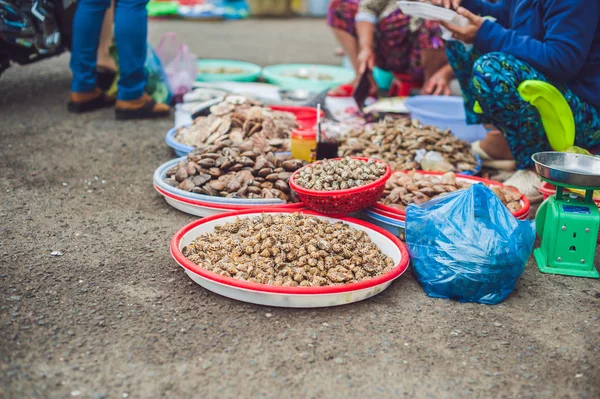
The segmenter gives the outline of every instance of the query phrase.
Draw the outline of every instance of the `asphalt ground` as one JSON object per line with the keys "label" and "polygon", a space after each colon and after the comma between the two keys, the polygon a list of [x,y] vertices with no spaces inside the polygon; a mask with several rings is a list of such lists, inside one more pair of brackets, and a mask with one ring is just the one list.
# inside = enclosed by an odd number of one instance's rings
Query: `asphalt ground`
{"label": "asphalt ground", "polygon": [[[499,306],[464,304],[427,297],[410,273],[405,274],[380,295],[356,304],[316,310],[280,309],[241,303],[213,294],[191,282],[169,255],[168,243],[175,231],[195,218],[170,208],[151,186],[154,169],[175,156],[162,140],[172,121],[116,122],[111,109],[83,115],[70,115],[65,108],[69,85],[68,55],[29,66],[10,68],[0,79],[0,310],[0,398],[222,398],[253,397],[276,398],[377,398],[381,397],[444,398],[470,397],[481,398],[600,398],[600,281],[541,274],[531,260],[513,294]],[[256,20],[219,23],[152,21],[149,40],[156,45],[163,32],[174,31],[201,57],[242,59],[263,65],[288,62],[339,63],[333,53],[335,43],[323,20]]]}

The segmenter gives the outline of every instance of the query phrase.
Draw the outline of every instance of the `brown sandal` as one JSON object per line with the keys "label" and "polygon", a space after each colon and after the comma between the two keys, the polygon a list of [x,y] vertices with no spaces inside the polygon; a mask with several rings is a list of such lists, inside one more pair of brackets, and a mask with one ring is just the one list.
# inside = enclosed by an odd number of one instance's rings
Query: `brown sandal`
{"label": "brown sandal", "polygon": [[98,88],[90,92],[74,92],[70,93],[70,100],[67,105],[68,111],[74,113],[82,113],[94,111],[103,108],[109,107],[114,105],[116,100],[115,98],[106,94]]}
{"label": "brown sandal", "polygon": [[169,105],[155,102],[149,95],[145,94],[137,100],[123,101],[121,100],[117,101],[115,109],[115,115],[117,120],[148,119],[167,117],[171,114]]}

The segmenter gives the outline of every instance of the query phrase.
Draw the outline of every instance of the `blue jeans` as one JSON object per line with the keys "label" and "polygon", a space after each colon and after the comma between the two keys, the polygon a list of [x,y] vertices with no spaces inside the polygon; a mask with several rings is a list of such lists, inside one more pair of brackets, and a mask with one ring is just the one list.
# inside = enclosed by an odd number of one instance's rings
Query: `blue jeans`
{"label": "blue jeans", "polygon": [[[115,8],[115,35],[118,54],[119,73],[118,90],[117,96],[119,100],[132,100],[143,96],[146,83],[146,76],[144,67],[147,49],[147,16],[146,5],[149,0],[117,0]],[[71,92],[87,92],[96,89],[96,71],[97,53],[102,25],[105,13],[111,4],[111,0],[79,0],[73,24],[73,33],[72,50],[70,66],[73,74]]]}

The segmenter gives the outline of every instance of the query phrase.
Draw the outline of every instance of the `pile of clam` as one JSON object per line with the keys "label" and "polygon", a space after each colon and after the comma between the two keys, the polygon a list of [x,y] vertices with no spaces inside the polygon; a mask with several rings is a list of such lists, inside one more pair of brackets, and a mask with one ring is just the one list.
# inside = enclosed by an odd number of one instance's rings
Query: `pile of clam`
{"label": "pile of clam", "polygon": [[167,171],[166,183],[183,190],[200,194],[230,198],[261,199],[279,199],[289,202],[298,202],[296,196],[290,189],[288,182],[293,172],[302,167],[305,163],[280,154],[275,155],[271,152],[262,154],[252,149],[252,142],[246,142],[239,146],[227,147],[223,144],[200,147],[188,154],[187,160],[182,160],[178,165]]}
{"label": "pile of clam", "polygon": [[290,149],[290,136],[292,131],[297,128],[295,116],[289,112],[275,111],[258,103],[241,96],[228,96],[222,102],[211,107],[209,115],[196,118],[191,126],[179,128],[174,137],[177,142],[194,147],[205,145],[223,144],[227,146],[239,145],[248,139],[252,139],[256,148],[263,152],[284,152]]}
{"label": "pile of clam", "polygon": [[[474,182],[471,182],[458,180],[456,176],[453,172],[448,172],[441,176],[437,175],[425,175],[420,173],[410,172],[406,173],[400,172],[394,172],[387,182],[383,196],[380,198],[379,203],[401,210],[410,204],[421,204],[441,195],[463,189],[469,188]],[[500,199],[505,206],[513,213],[522,209],[522,205],[520,201],[523,196],[520,192],[507,187],[499,186],[489,187]]]}
{"label": "pile of clam", "polygon": [[[459,172],[470,171],[474,172],[478,163],[468,143],[459,139],[448,130],[443,131],[435,127],[429,126],[422,126],[417,120],[387,118],[380,122],[353,129],[340,139],[339,156],[360,156],[381,159],[388,163],[393,170],[413,170],[424,169],[420,163],[419,152],[439,153],[443,159],[444,163],[439,171],[455,171]],[[434,168],[426,168],[430,170],[437,170]]]}
{"label": "pile of clam", "polygon": [[265,214],[256,217],[240,219],[215,227],[214,233],[204,233],[182,249],[183,255],[192,262],[203,268],[223,276],[263,284],[294,287],[298,286],[305,287],[342,285],[367,280],[391,271],[394,266],[393,260],[383,253],[364,231],[357,230],[342,222],[333,224],[315,217],[297,213],[295,214]]}
{"label": "pile of clam", "polygon": [[380,162],[376,162],[371,159],[367,161],[359,159],[353,159],[349,157],[342,158],[344,159],[325,160],[310,166],[300,171],[295,179],[296,184],[305,188],[320,191],[330,191],[350,189],[367,185],[382,177],[386,172],[386,165]]}

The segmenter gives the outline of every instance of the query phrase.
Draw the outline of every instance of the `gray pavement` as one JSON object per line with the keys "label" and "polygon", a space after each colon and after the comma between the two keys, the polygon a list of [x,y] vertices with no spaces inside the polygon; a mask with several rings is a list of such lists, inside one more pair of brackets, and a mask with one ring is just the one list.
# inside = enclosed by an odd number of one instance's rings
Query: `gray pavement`
{"label": "gray pavement", "polygon": [[[249,397],[282,398],[371,398],[388,397],[427,398],[488,397],[513,398],[600,398],[600,281],[541,274],[531,261],[512,296],[496,307],[427,298],[409,272],[381,294],[358,304],[318,310],[289,310],[250,305],[217,296],[192,283],[170,257],[167,244],[175,231],[195,218],[172,209],[152,190],[152,173],[156,167],[174,156],[162,140],[171,121],[116,122],[111,110],[76,116],[68,114],[65,107],[70,77],[67,55],[31,66],[10,68],[0,80],[0,377],[0,398],[226,398]],[[263,64],[286,62],[338,63],[333,55],[334,43],[322,20],[262,20],[225,23],[152,22],[149,40],[156,45],[163,32],[175,31],[202,57],[238,58]],[[52,250],[60,251],[63,256],[50,256]]]}

